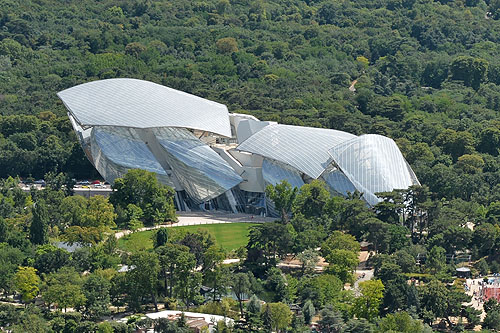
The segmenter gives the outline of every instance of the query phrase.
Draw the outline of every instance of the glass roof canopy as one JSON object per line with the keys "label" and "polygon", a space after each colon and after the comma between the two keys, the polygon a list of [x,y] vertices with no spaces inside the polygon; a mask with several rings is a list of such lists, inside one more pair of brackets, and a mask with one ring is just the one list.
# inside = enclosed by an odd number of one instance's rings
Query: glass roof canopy
{"label": "glass roof canopy", "polygon": [[273,124],[265,127],[240,144],[237,148],[237,150],[253,153],[267,157],[289,165],[315,179],[321,175],[330,162],[330,156],[327,151],[337,144],[357,137],[349,133],[336,130],[304,127],[277,124]]}
{"label": "glass roof canopy", "polygon": [[332,160],[359,191],[364,193],[364,198],[369,204],[373,205],[380,201],[374,194],[378,192],[391,191],[394,189],[405,189],[412,185],[419,184],[413,172],[410,168],[396,144],[392,139],[380,135],[370,134],[366,134],[340,144],[329,150]]}
{"label": "glass roof canopy", "polygon": [[210,200],[220,195],[241,183],[243,180],[217,153],[186,129],[170,128],[159,128],[154,130],[154,134],[165,151],[167,160],[178,180],[186,191],[191,197],[199,202]]}
{"label": "glass roof canopy", "polygon": [[90,146],[94,165],[101,175],[108,181],[113,183],[116,178],[123,177],[128,170],[137,168],[149,171],[154,172],[159,181],[165,184],[173,187],[173,184],[166,172],[155,158],[144,142],[140,140],[135,132],[135,129],[110,127],[93,127],[91,135],[91,142]]}
{"label": "glass roof canopy", "polygon": [[227,137],[231,137],[231,131],[227,106],[212,101],[154,83],[135,79],[119,78],[89,82],[62,91],[57,94],[78,124],[84,129],[94,126],[109,126],[143,128],[166,127],[178,127],[189,128],[213,133]]}

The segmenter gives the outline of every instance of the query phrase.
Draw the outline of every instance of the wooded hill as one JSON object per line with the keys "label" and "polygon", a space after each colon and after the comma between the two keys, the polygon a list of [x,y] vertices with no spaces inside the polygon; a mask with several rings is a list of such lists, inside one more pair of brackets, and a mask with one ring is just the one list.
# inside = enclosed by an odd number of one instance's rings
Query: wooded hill
{"label": "wooded hill", "polygon": [[[95,1],[4,0],[0,6],[0,177],[11,175],[42,177],[47,171],[65,171],[78,178],[89,177],[92,169],[85,159],[74,138],[62,104],[55,95],[57,91],[92,80],[120,77],[133,77],[152,81],[226,104],[231,111],[251,113],[262,119],[275,120],[288,124],[316,126],[348,131],[356,134],[377,133],[389,136],[396,140],[421,181],[438,197],[472,199],[486,205],[499,199],[500,165],[498,150],[500,143],[500,60],[497,56],[500,50],[500,1],[363,0],[359,1],[249,1],[245,0],[193,1]],[[356,80],[355,93],[349,90],[350,84]]]}

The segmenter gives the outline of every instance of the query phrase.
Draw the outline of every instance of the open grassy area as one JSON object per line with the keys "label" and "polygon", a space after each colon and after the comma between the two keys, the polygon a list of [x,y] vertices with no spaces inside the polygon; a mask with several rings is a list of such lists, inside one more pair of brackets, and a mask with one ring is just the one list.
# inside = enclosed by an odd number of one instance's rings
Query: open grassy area
{"label": "open grassy area", "polygon": [[[229,224],[211,224],[196,226],[188,226],[169,228],[172,233],[177,233],[185,231],[189,231],[193,232],[197,230],[205,230],[214,236],[216,243],[220,245],[229,251],[244,246],[248,243],[248,231],[250,227],[257,224],[249,223],[233,223]],[[151,249],[153,246],[153,242],[151,238],[155,230],[137,232],[123,237],[118,240],[118,247],[125,251],[131,252],[140,250]]]}

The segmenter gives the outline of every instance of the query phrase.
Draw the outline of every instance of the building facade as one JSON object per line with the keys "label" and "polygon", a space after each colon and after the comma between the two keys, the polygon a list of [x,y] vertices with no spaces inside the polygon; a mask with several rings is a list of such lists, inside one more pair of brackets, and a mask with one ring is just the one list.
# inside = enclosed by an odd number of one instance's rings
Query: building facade
{"label": "building facade", "polygon": [[178,210],[209,210],[216,209],[257,214],[275,215],[272,205],[265,197],[265,186],[286,180],[293,186],[299,187],[316,179],[323,180],[333,194],[344,196],[358,190],[369,205],[375,205],[379,200],[374,193],[406,188],[420,183],[393,140],[384,136],[372,134],[358,136],[342,131],[279,124],[275,122],[261,121],[250,115],[230,113],[224,105],[151,82],[134,79],[109,79],[85,83],[57,93],[68,110],[68,115],[86,156],[106,181],[112,183],[131,169],[142,169],[154,172],[160,182],[174,188],[176,192],[175,203]]}

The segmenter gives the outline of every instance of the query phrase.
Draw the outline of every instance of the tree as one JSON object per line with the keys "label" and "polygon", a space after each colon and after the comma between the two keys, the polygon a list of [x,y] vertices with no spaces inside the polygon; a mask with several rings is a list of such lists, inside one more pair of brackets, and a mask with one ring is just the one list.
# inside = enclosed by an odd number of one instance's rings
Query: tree
{"label": "tree", "polygon": [[35,298],[39,291],[40,279],[36,273],[38,271],[32,267],[25,267],[19,266],[19,267],[14,277],[14,283],[16,291],[21,292],[21,298],[24,302],[28,302]]}
{"label": "tree", "polygon": [[11,246],[6,243],[0,243],[0,288],[5,292],[11,292],[13,288],[14,276],[19,266],[23,263],[25,256],[19,249]]}
{"label": "tree", "polygon": [[154,235],[154,248],[157,248],[164,245],[168,242],[168,237],[169,233],[167,228],[159,228]]}
{"label": "tree", "polygon": [[306,274],[310,274],[314,273],[317,264],[319,260],[318,252],[312,249],[307,249],[298,255],[297,254],[297,258],[302,264],[302,275]]}
{"label": "tree", "polygon": [[33,266],[41,273],[47,273],[54,272],[66,265],[70,264],[70,253],[63,249],[61,249],[49,244],[47,244],[38,247],[35,254],[35,261]]}
{"label": "tree", "polygon": [[376,253],[380,251],[385,253],[388,252],[389,243],[388,240],[388,229],[390,225],[376,218],[368,218],[364,223],[364,227],[366,231],[366,239],[373,244],[374,249]]}
{"label": "tree", "polygon": [[484,165],[485,164],[483,158],[478,154],[465,154],[461,156],[458,159],[456,166],[461,169],[466,173],[468,173],[472,174],[481,172]]}
{"label": "tree", "polygon": [[144,219],[147,224],[155,224],[167,221],[176,221],[174,202],[173,204],[174,190],[159,183],[153,172],[138,169],[128,170],[126,175],[122,178],[115,179],[114,190],[110,197],[110,201],[115,207],[119,206],[125,209],[129,204],[133,204],[141,208],[144,214]]}
{"label": "tree", "polygon": [[99,324],[98,323],[97,333],[114,333],[114,330],[112,326],[109,322],[103,322]]}
{"label": "tree", "polygon": [[334,310],[331,306],[327,306],[320,311],[320,319],[318,322],[318,328],[321,333],[337,333],[341,332],[343,325],[344,327],[344,322],[342,317],[340,313]]}
{"label": "tree", "polygon": [[469,56],[459,56],[453,60],[450,66],[450,70],[452,79],[457,80],[463,81],[466,86],[470,86],[476,90],[479,89],[480,84],[486,76],[488,68],[489,63],[485,60],[480,58],[476,58]]}
{"label": "tree", "polygon": [[329,264],[327,271],[339,277],[344,283],[348,282],[352,282],[353,277],[352,275],[359,262],[359,252],[360,246],[353,236],[335,230],[328,239],[322,244],[321,249],[322,255]]}
{"label": "tree", "polygon": [[233,275],[233,277],[231,280],[231,287],[237,298],[239,303],[241,317],[243,317],[243,298],[246,293],[247,296],[250,292],[251,285],[249,277],[249,273],[244,273],[240,272]]}
{"label": "tree", "polygon": [[247,245],[248,255],[245,263],[252,266],[251,271],[257,275],[259,274],[262,268],[267,269],[274,267],[278,257],[279,258],[288,254],[292,244],[292,239],[286,225],[276,223],[263,223],[250,228],[249,237],[249,241]]}
{"label": "tree", "polygon": [[179,241],[179,244],[187,246],[191,250],[189,251],[195,255],[197,265],[203,265],[205,261],[205,255],[208,249],[215,244],[213,236],[205,230],[199,230],[196,232],[190,232],[186,233],[184,237]]}
{"label": "tree", "polygon": [[375,205],[376,215],[377,213],[377,218],[385,222],[393,224],[400,224],[400,217],[403,211],[404,205],[403,201],[404,201],[403,195],[401,190],[394,190],[391,192],[385,192],[377,193],[376,195],[383,200]]}
{"label": "tree", "polygon": [[272,200],[274,204],[276,209],[280,212],[281,216],[281,220],[283,224],[288,223],[289,219],[289,214],[291,210],[293,204],[298,190],[296,187],[292,187],[288,181],[284,180],[274,186],[269,184],[266,188],[266,195]]}
{"label": "tree", "polygon": [[221,246],[211,245],[205,253],[202,271],[205,275],[205,279],[210,283],[208,284],[212,286],[213,292],[213,301],[215,301],[217,293],[218,293],[221,299],[226,292],[228,283],[227,278],[228,275],[226,270],[222,266],[221,268],[222,263],[226,257],[226,252]]}
{"label": "tree", "polygon": [[341,249],[351,251],[356,253],[360,251],[360,245],[352,235],[347,234],[340,231],[333,231],[329,237],[322,243],[321,248],[321,254],[325,257],[332,251]]}
{"label": "tree", "polygon": [[144,214],[141,208],[133,204],[128,204],[126,208],[127,228],[133,232],[143,227],[142,219],[144,215]]}
{"label": "tree", "polygon": [[142,44],[138,42],[132,42],[128,44],[127,44],[125,48],[125,53],[129,55],[133,56],[137,58],[146,50],[146,47]]}
{"label": "tree", "polygon": [[433,280],[419,289],[420,303],[422,312],[425,313],[425,319],[429,325],[436,318],[445,318],[450,326],[452,326],[452,322],[449,317],[456,316],[460,316],[462,313],[462,303],[470,301],[471,297],[464,293],[462,286],[457,286],[456,284],[449,286],[437,280]]}
{"label": "tree", "polygon": [[435,273],[441,271],[445,268],[446,264],[446,253],[444,248],[438,246],[434,246],[429,252],[427,256],[426,263],[426,267]]}
{"label": "tree", "polygon": [[89,199],[79,196],[75,196],[64,198],[59,206],[61,218],[65,223],[60,227],[65,227],[63,238],[68,242],[72,243],[95,244],[103,240],[105,233],[110,231],[110,229],[116,226],[115,221],[116,215],[112,204],[104,196],[97,195]]}
{"label": "tree", "polygon": [[385,317],[378,323],[378,327],[377,332],[395,332],[408,333],[425,332],[430,333],[433,331],[428,327],[424,328],[424,325],[418,320],[413,319],[407,312],[398,312],[393,314],[389,314]]}
{"label": "tree", "polygon": [[365,201],[361,199],[362,194],[356,191],[346,199],[342,200],[339,204],[339,211],[337,215],[332,217],[333,219],[337,221],[338,228],[344,230],[349,230],[349,232],[357,237],[361,237],[362,233],[363,222],[369,218],[375,216],[374,212],[369,208],[367,206]]}
{"label": "tree", "polygon": [[16,322],[18,318],[18,314],[15,306],[11,304],[1,303],[0,306],[0,327],[5,327],[10,326]]}
{"label": "tree", "polygon": [[483,328],[490,329],[496,331],[500,330],[500,311],[496,310],[487,313],[484,319],[482,326]]}
{"label": "tree", "polygon": [[46,205],[44,199],[39,199],[35,205],[32,210],[33,216],[32,221],[30,227],[30,241],[34,244],[44,244],[48,242],[48,231],[49,217]]}
{"label": "tree", "polygon": [[111,228],[116,226],[114,220],[116,216],[113,206],[108,200],[108,199],[100,195],[96,195],[88,199],[88,204],[86,208],[81,217],[81,227],[92,227],[107,231]]}
{"label": "tree", "polygon": [[311,183],[303,185],[299,190],[294,201],[293,206],[293,213],[300,213],[306,217],[306,218],[317,217],[321,216],[323,212],[323,209],[330,197],[330,194],[326,188],[326,184],[324,182],[317,180],[313,180]]}
{"label": "tree", "polygon": [[324,259],[330,264],[327,268],[327,272],[333,274],[345,283],[353,283],[353,275],[354,271],[359,263],[359,257],[357,253],[347,250],[341,250],[337,249],[330,252]]}
{"label": "tree", "polygon": [[3,243],[7,241],[7,231],[8,227],[4,219],[0,216],[0,243]]}
{"label": "tree", "polygon": [[129,284],[129,296],[132,306],[138,309],[140,308],[140,302],[144,295],[150,295],[155,306],[155,310],[158,311],[157,301],[157,297],[158,275],[160,270],[159,259],[155,254],[142,251],[143,252],[137,252],[130,257],[132,269],[127,272],[127,280]]}
{"label": "tree", "polygon": [[380,305],[382,301],[384,288],[382,281],[378,280],[370,280],[359,283],[359,288],[362,296],[357,297],[355,300],[352,312],[359,318],[364,318],[368,320],[371,320],[378,316],[379,310]]}
{"label": "tree", "polygon": [[85,212],[87,208],[88,204],[88,199],[83,196],[78,195],[74,196],[69,196],[63,199],[58,209],[60,212],[61,218],[67,225],[72,226],[81,226],[82,224],[81,219]]}
{"label": "tree", "polygon": [[473,328],[478,325],[480,324],[481,320],[482,311],[478,309],[476,309],[472,306],[468,305],[470,306],[467,306],[463,307],[463,314],[464,316],[467,320],[467,327],[469,328]]}
{"label": "tree", "polygon": [[60,308],[65,310],[69,307],[74,308],[78,308],[82,306],[85,301],[85,297],[82,291],[82,280],[79,274],[72,268],[68,267],[64,267],[56,272],[51,273],[45,276],[45,277],[42,289],[42,297],[49,305],[53,304]]}
{"label": "tree", "polygon": [[343,290],[344,284],[338,277],[328,274],[323,274],[312,277],[309,277],[301,279],[298,287],[300,299],[304,302],[308,300],[312,301],[315,308],[321,308],[327,305],[335,305],[341,302],[341,291]]}
{"label": "tree", "polygon": [[216,46],[219,53],[228,54],[235,53],[233,52],[238,52],[238,45],[236,39],[232,37],[225,37],[227,38],[222,38],[218,40],[217,39]]}
{"label": "tree", "polygon": [[353,318],[348,321],[345,326],[343,331],[341,332],[350,333],[372,333],[374,330],[373,326],[368,320],[364,318],[356,319]]}
{"label": "tree", "polygon": [[[500,129],[496,127],[487,127],[482,130],[480,136],[478,147],[478,151],[490,154],[494,156],[498,156],[499,152],[500,142]],[[500,0],[499,3],[500,5]]]}
{"label": "tree", "polygon": [[39,309],[33,306],[27,306],[17,319],[17,323],[10,328],[12,333],[34,333],[38,332],[43,333],[48,333],[52,332],[47,322],[41,314]]}
{"label": "tree", "polygon": [[248,304],[247,302],[247,306],[246,321],[248,322],[248,326],[250,331],[255,332],[261,329],[262,325],[261,314],[261,302],[257,297],[256,295],[252,295],[250,298]]}
{"label": "tree", "polygon": [[164,280],[164,294],[172,298],[174,289],[177,284],[182,284],[186,282],[181,280],[181,276],[183,276],[196,267],[196,259],[194,255],[189,252],[189,247],[177,244],[168,243],[163,246],[157,247],[154,251],[158,254],[160,267]]}
{"label": "tree", "polygon": [[279,332],[285,332],[286,328],[291,324],[292,318],[292,313],[288,306],[289,305],[280,302],[276,303],[268,303],[264,305],[263,310],[264,316],[267,313],[270,328],[274,331]]}
{"label": "tree", "polygon": [[83,314],[87,317],[91,319],[97,319],[106,314],[109,313],[110,293],[110,282],[105,278],[99,274],[93,273],[87,278],[82,287],[83,293],[85,297],[85,301],[83,305]]}
{"label": "tree", "polygon": [[72,226],[65,229],[64,233],[61,238],[69,244],[73,244],[78,243],[86,245],[93,245],[97,244],[103,239],[104,233],[98,228],[92,227],[88,227]]}
{"label": "tree", "polygon": [[302,309],[302,312],[304,316],[305,323],[307,324],[311,324],[312,319],[316,313],[316,311],[313,304],[309,299],[304,305]]}
{"label": "tree", "polygon": [[405,213],[410,217],[405,222],[414,241],[416,237],[415,234],[419,230],[419,238],[422,238],[423,231],[428,224],[428,218],[429,216],[428,211],[431,204],[429,199],[430,193],[428,186],[411,185],[403,194],[406,207],[407,207]]}
{"label": "tree", "polygon": [[479,247],[479,253],[482,255],[488,255],[495,252],[498,248],[497,243],[500,233],[500,230],[494,225],[490,223],[482,223],[474,228],[473,235],[473,243]]}

